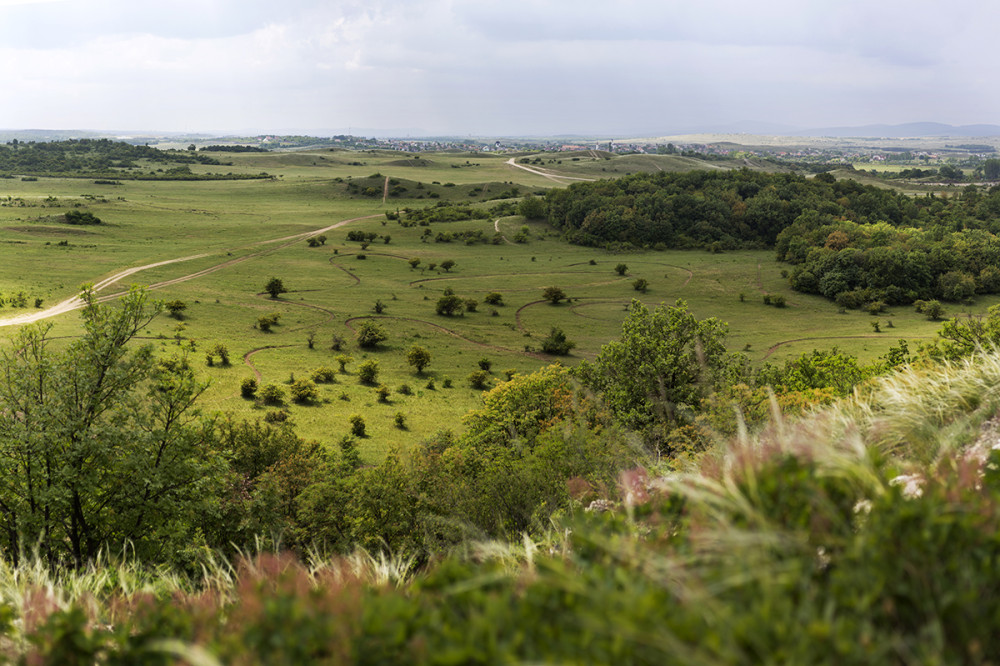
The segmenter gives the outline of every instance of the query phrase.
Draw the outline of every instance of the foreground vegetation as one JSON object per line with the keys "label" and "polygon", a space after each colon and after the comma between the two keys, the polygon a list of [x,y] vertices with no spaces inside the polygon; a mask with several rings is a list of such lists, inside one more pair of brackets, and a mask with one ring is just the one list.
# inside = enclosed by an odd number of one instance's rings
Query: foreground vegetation
{"label": "foreground vegetation", "polygon": [[495,663],[499,661],[550,661],[652,663],[989,663],[1000,651],[988,619],[998,613],[995,566],[1000,505],[995,423],[1000,356],[986,355],[934,370],[905,370],[872,386],[865,394],[795,423],[780,422],[764,432],[710,452],[684,473],[629,472],[603,503],[582,495],[547,533],[529,538],[474,543],[416,569],[407,558],[328,558],[316,553],[304,564],[287,556],[253,555],[231,568],[216,560],[197,584],[181,578],[143,573],[127,563],[61,574],[26,564],[3,572],[9,655],[28,654],[58,664],[73,659],[172,663],[179,657],[193,663]]}

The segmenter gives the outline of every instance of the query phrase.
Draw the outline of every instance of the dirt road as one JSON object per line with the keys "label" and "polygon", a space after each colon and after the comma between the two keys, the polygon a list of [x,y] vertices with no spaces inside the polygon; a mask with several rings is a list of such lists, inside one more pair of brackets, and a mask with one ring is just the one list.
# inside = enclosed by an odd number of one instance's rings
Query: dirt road
{"label": "dirt road", "polygon": [[[258,242],[241,249],[261,246],[276,245],[251,254],[236,258],[226,260],[204,269],[182,276],[150,285],[146,288],[152,290],[198,278],[239,263],[282,249],[312,236],[329,231],[359,220],[381,217],[382,213],[340,221],[316,230]],[[46,309],[22,314],[12,317],[0,319],[0,327],[21,325],[39,321],[82,308],[84,304],[79,296],[74,296]],[[204,253],[196,255],[166,260],[126,269],[96,282],[93,287],[94,292],[98,293],[125,278],[145,270],[206,257],[211,255]],[[124,294],[123,290],[98,296],[98,301],[102,302],[115,299]]]}
{"label": "dirt road", "polygon": [[528,172],[545,177],[556,182],[561,182],[561,180],[583,181],[592,182],[597,179],[567,176],[566,176],[537,169],[516,163],[515,158],[511,158],[506,163],[511,166],[528,171]]}

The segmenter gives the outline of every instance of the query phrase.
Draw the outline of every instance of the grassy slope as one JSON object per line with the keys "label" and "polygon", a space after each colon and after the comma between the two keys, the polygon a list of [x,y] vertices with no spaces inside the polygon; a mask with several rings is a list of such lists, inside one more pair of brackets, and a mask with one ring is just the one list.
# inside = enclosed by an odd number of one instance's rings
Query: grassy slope
{"label": "grassy slope", "polygon": [[[552,326],[561,326],[578,346],[565,364],[594,357],[603,343],[617,335],[627,303],[636,296],[651,306],[684,298],[699,317],[715,316],[731,324],[730,349],[746,349],[755,361],[776,360],[833,344],[868,359],[882,353],[899,338],[930,339],[938,326],[902,309],[881,318],[884,333],[873,333],[868,314],[841,314],[826,300],[791,292],[769,252],[675,252],[610,255],[601,250],[567,245],[544,225],[532,223],[532,240],[523,246],[421,242],[422,227],[405,229],[382,218],[352,222],[350,227],[392,236],[388,246],[377,240],[359,261],[357,244],[346,242],[346,228],[330,231],[325,247],[255,243],[401,207],[429,205],[434,199],[349,198],[344,180],[375,183],[374,172],[400,180],[408,197],[438,193],[441,199],[479,202],[517,184],[522,194],[556,185],[551,180],[505,165],[504,155],[424,154],[419,167],[395,154],[315,151],[302,153],[226,155],[235,165],[226,169],[279,174],[276,181],[127,182],[115,187],[70,179],[0,182],[0,196],[22,199],[30,207],[0,206],[0,293],[23,290],[50,303],[73,294],[79,285],[130,266],[206,252],[206,257],[149,270],[133,278],[150,285],[253,253],[254,258],[193,280],[157,290],[157,298],[189,302],[181,337],[197,343],[192,357],[211,384],[202,405],[256,417],[262,413],[239,396],[239,381],[255,374],[243,361],[245,354],[267,384],[305,377],[316,367],[336,364],[329,344],[334,334],[352,340],[358,317],[372,316],[376,299],[388,306],[382,316],[391,338],[376,352],[363,352],[349,341],[350,373],[366,357],[380,360],[382,382],[395,390],[389,404],[382,404],[351,373],[321,388],[322,404],[290,407],[302,435],[331,444],[347,432],[350,414],[364,414],[370,435],[363,444],[365,454],[376,458],[390,446],[418,441],[444,425],[454,428],[480,398],[465,380],[484,357],[492,361],[495,377],[508,368],[527,373],[553,360],[525,351],[525,345],[536,348]],[[638,163],[688,169],[692,160],[670,156],[628,156],[606,160],[581,155],[581,161],[541,165],[547,170],[568,174],[603,168],[633,169]],[[478,312],[451,318],[436,316],[433,306],[445,287],[481,302]],[[50,218],[81,202],[106,222],[98,227],[67,227]],[[168,352],[175,350],[176,321],[162,316],[143,333]],[[424,377],[416,377],[403,358],[412,343],[430,348],[433,360]],[[233,367],[204,368],[203,353],[218,341],[228,345]],[[433,231],[481,230],[489,238],[494,232],[494,220],[434,225]],[[274,303],[259,293],[270,276],[281,277],[291,291]],[[575,301],[555,307],[540,300],[543,287],[560,285]],[[458,263],[451,273],[409,268],[408,258],[419,257],[423,266],[450,258]],[[53,335],[73,335],[79,318],[72,314],[55,319]],[[283,315],[271,334],[253,328],[258,316],[274,311]],[[762,292],[785,294],[790,307],[780,311],[760,303]],[[505,303],[494,317],[482,300],[489,291],[503,292]],[[525,221],[515,216],[496,223],[511,238]],[[637,276],[650,280],[650,292],[641,295],[630,286]],[[409,430],[397,430],[392,421],[398,411],[405,415]],[[620,278],[613,269],[619,261],[629,265],[628,275]],[[411,397],[394,393],[405,382],[415,391]],[[316,349],[305,346],[308,333],[316,335]],[[974,310],[982,311],[994,301],[979,300]],[[106,203],[81,198],[81,194],[106,198]],[[478,193],[473,186],[491,182]],[[431,377],[437,388],[424,388]],[[442,387],[448,377],[455,388]]]}

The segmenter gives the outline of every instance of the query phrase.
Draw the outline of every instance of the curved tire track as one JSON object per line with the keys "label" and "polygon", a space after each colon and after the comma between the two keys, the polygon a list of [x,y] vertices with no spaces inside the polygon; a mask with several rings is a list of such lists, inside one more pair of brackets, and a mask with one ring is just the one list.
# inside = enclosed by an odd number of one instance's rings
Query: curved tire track
{"label": "curved tire track", "polygon": [[531,306],[547,302],[546,298],[536,301],[530,302],[522,306],[516,311],[515,315],[516,325],[519,331],[523,333],[527,333],[528,332],[522,324],[521,319],[521,315],[522,311]]}
{"label": "curved tire track", "polygon": [[262,374],[251,361],[251,357],[258,352],[273,349],[287,348],[295,345],[289,344],[285,344],[283,345],[269,345],[250,350],[244,354],[243,358],[244,364],[251,368],[251,369],[255,374],[258,382],[262,382]]}
{"label": "curved tire track", "polygon": [[[791,343],[802,342],[817,340],[865,339],[885,339],[890,336],[883,334],[868,334],[864,335],[822,336],[800,338],[781,341],[771,346],[762,358],[766,359],[770,356],[780,347]],[[905,339],[936,339],[936,336],[909,336]]]}
{"label": "curved tire track", "polygon": [[481,342],[468,338],[453,330],[432,322],[420,319],[408,317],[386,316],[358,316],[345,320],[345,324],[352,332],[356,330],[350,323],[362,319],[391,320],[404,321],[423,324],[449,335],[477,346],[501,352],[525,355],[534,358],[541,360],[548,360],[551,356],[538,352],[529,352],[521,350],[514,350],[499,346]]}

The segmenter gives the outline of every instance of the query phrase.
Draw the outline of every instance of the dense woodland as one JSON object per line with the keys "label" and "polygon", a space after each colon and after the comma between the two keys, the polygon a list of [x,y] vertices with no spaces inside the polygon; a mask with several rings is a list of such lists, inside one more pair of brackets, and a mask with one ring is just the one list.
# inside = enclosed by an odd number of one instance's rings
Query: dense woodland
{"label": "dense woodland", "polygon": [[228,174],[193,174],[187,165],[194,164],[222,166],[222,162],[193,150],[164,150],[105,139],[75,139],[47,142],[20,142],[16,139],[6,144],[0,144],[0,177],[18,175],[95,178],[112,177],[123,179],[156,180],[205,180],[258,178],[262,175]]}
{"label": "dense woodland", "polygon": [[719,251],[741,248],[775,248],[778,259],[794,265],[789,278],[794,289],[838,300],[844,307],[858,307],[880,302],[892,305],[930,299],[963,301],[981,293],[1000,293],[1000,217],[1000,186],[987,190],[969,185],[956,197],[922,196],[914,197],[821,174],[814,177],[744,171],[639,174],[616,180],[575,184],[565,189],[554,189],[546,196],[549,218],[572,242],[610,247],[697,248]]}

